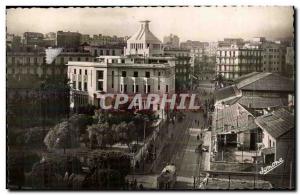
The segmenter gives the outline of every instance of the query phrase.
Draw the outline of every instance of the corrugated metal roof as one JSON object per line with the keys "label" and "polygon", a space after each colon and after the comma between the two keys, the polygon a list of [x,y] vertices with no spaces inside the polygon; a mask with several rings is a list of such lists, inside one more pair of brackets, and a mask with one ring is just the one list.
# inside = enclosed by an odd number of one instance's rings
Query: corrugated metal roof
{"label": "corrugated metal roof", "polygon": [[244,79],[237,83],[237,88],[243,90],[264,91],[294,91],[294,85],[292,80],[275,73],[271,73],[263,72],[264,73],[254,74],[254,75]]}
{"label": "corrugated metal roof", "polygon": [[260,109],[272,107],[279,107],[286,106],[288,105],[288,101],[287,98],[272,97],[268,97],[250,96],[243,96],[237,100],[238,104],[239,102],[240,104],[251,108]]}
{"label": "corrugated metal roof", "polygon": [[225,126],[227,126],[227,131],[242,131],[256,128],[258,126],[254,123],[254,119],[253,121],[249,121],[248,115],[254,116],[249,111],[242,106],[237,103],[214,112],[213,119],[213,129],[218,133],[227,132],[222,129],[226,130]]}
{"label": "corrugated metal roof", "polygon": [[225,99],[230,97],[234,97],[234,96],[238,95],[238,90],[235,85],[230,85],[232,86],[226,86],[228,87],[221,88],[217,90],[216,90],[215,94],[216,100],[220,100]]}
{"label": "corrugated metal roof", "polygon": [[255,120],[256,124],[269,133],[272,137],[277,138],[278,138],[289,131],[290,130],[294,128],[294,115],[285,108],[281,108],[269,114],[264,115],[256,118]]}

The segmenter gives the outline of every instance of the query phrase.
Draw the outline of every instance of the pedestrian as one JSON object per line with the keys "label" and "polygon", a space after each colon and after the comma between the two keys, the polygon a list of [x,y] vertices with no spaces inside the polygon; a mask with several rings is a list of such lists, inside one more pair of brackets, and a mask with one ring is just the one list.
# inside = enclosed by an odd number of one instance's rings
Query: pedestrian
{"label": "pedestrian", "polygon": [[139,186],[140,191],[141,190],[143,190],[143,185],[141,183]]}
{"label": "pedestrian", "polygon": [[139,161],[137,159],[135,166],[136,169],[139,169]]}

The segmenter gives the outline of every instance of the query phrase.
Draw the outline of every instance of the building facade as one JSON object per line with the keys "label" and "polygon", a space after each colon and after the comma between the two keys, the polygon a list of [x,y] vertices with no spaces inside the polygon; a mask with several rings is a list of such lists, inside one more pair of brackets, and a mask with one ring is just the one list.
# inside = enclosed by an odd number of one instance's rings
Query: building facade
{"label": "building facade", "polygon": [[44,45],[43,38],[44,40],[44,35],[42,33],[34,32],[25,32],[23,35],[23,43],[26,45],[35,45],[42,46]]}
{"label": "building facade", "polygon": [[140,94],[144,96],[150,93],[159,94],[159,95],[175,93],[175,57],[162,56],[163,52],[161,45],[161,41],[152,34],[149,29],[149,21],[141,21],[141,29],[127,41],[127,46],[125,49],[125,55],[105,55],[108,53],[100,53],[92,51],[93,55],[98,55],[97,62],[77,62],[69,61],[67,65],[68,67],[68,77],[71,82],[72,91],[71,98],[71,107],[77,107],[83,105],[90,104],[98,106],[103,94],[107,93],[114,94],[124,93],[129,95]]}
{"label": "building facade", "polygon": [[193,73],[193,69],[191,65],[190,49],[174,48],[170,48],[168,49],[164,49],[164,55],[167,56],[175,57],[175,62],[176,82],[176,89],[179,90],[184,90],[188,88],[191,83],[191,74]]}
{"label": "building facade", "polygon": [[91,55],[95,57],[102,56],[123,56],[124,54],[124,46],[122,45],[112,45],[102,46],[98,46],[86,45],[88,46],[84,46],[83,50],[86,51],[88,51]]}
{"label": "building facade", "polygon": [[170,34],[169,36],[165,36],[163,39],[163,41],[164,47],[169,48],[178,48],[179,46],[180,40],[178,36],[176,35]]}
{"label": "building facade", "polygon": [[286,49],[280,44],[272,42],[263,42],[262,46],[263,52],[262,50],[263,62],[262,71],[267,72],[282,73],[284,68],[285,62],[285,57]]}
{"label": "building facade", "polygon": [[217,50],[216,63],[216,71],[217,75],[220,74],[226,79],[234,79],[246,74],[253,72],[258,72],[262,71],[262,50],[257,46],[247,46],[245,45],[241,47],[237,45],[231,45],[231,47],[219,47]]}
{"label": "building facade", "polygon": [[286,50],[285,62],[286,64],[286,76],[293,79],[295,78],[295,58],[294,49],[295,51],[294,47],[287,47]]}
{"label": "building facade", "polygon": [[76,50],[80,45],[81,34],[77,32],[69,32],[58,31],[56,35],[56,45],[57,47],[61,47],[67,49],[67,48]]}
{"label": "building facade", "polygon": [[99,107],[99,102],[103,94],[106,93],[114,94],[123,93],[131,95],[138,93],[144,95],[151,93],[163,95],[164,93],[170,94],[175,93],[175,62],[173,58],[163,57],[150,57],[146,59],[142,57],[132,57],[110,56],[100,56],[98,62],[76,62],[68,61],[68,74],[73,90],[73,99],[71,102],[71,107],[77,107],[81,105],[91,104]]}
{"label": "building facade", "polygon": [[7,76],[18,77],[28,77],[26,76],[42,77],[46,78],[50,76],[67,77],[67,69],[66,64],[70,61],[94,61],[94,57],[92,57],[89,53],[73,52],[62,52],[53,60],[51,64],[46,64],[46,55],[45,51],[36,51],[32,52],[7,52]]}
{"label": "building facade", "polygon": [[216,72],[215,74],[216,59],[217,47],[218,43],[216,42],[211,42],[207,44],[202,45],[204,46],[203,47],[197,48],[192,48],[191,51],[191,60],[192,66],[194,69],[194,74],[198,79],[199,80],[212,80],[215,78]]}

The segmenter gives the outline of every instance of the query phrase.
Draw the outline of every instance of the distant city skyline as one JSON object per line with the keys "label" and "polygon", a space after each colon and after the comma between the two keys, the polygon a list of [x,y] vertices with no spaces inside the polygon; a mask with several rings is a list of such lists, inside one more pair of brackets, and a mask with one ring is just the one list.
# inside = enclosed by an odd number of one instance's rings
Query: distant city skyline
{"label": "distant city skyline", "polygon": [[172,33],[178,36],[181,43],[188,40],[201,41],[219,41],[225,38],[237,38],[250,39],[253,37],[264,37],[275,40],[281,38],[292,37],[294,29],[293,26],[293,16],[294,12],[293,7],[265,6],[258,6],[256,7],[203,7],[165,8],[157,7],[151,8],[149,7],[113,9],[115,8],[37,8],[7,9],[7,33],[21,35],[25,32],[42,32],[40,33],[56,32],[60,30],[77,32],[90,35],[99,34],[107,35],[111,36],[115,35],[121,37],[133,35],[140,27],[139,20],[151,20],[150,29],[162,42],[164,37]]}

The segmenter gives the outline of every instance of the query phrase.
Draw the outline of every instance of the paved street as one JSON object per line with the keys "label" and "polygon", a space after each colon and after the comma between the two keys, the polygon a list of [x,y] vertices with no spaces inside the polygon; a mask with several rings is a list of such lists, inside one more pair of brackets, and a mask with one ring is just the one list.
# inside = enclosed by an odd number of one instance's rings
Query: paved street
{"label": "paved street", "polygon": [[[197,135],[201,134],[198,129],[204,125],[203,118],[203,114],[198,112],[187,112],[184,120],[180,122],[176,121],[175,125],[171,124],[169,126],[169,130],[172,136],[167,142],[161,153],[158,157],[156,164],[157,165],[153,167],[153,171],[158,174],[160,173],[167,163],[174,163],[177,169],[177,174],[179,178],[182,178],[180,183],[186,181],[186,185],[191,186],[191,182],[193,182],[193,177],[199,175],[199,171],[203,169],[203,164],[201,154],[195,152],[196,147],[200,144],[200,140],[197,140]],[[199,127],[197,122],[195,120],[199,120]]]}

